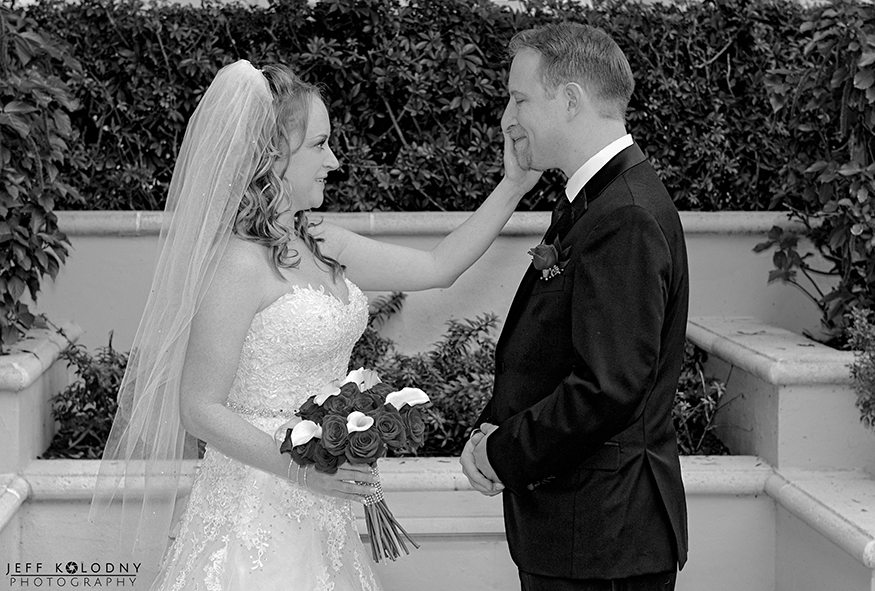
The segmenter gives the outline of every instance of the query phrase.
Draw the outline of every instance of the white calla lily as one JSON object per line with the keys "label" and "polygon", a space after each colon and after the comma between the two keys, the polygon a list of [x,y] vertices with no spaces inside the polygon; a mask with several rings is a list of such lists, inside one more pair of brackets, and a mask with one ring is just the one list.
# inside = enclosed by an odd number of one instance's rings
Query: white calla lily
{"label": "white calla lily", "polygon": [[327,399],[340,393],[340,389],[332,382],[323,387],[320,393],[314,397],[314,401],[317,405],[322,406]]}
{"label": "white calla lily", "polygon": [[280,444],[284,441],[286,433],[288,429],[292,429],[302,420],[298,417],[295,417],[289,421],[288,421],[276,429],[274,434],[274,438],[276,442]]}
{"label": "white calla lily", "polygon": [[382,381],[376,371],[361,367],[357,369],[350,371],[344,380],[340,385],[348,383],[354,383],[358,386],[359,390],[363,392],[368,390],[376,384],[381,383]]}
{"label": "white calla lily", "polygon": [[406,387],[398,391],[390,393],[386,397],[386,404],[392,404],[395,408],[399,410],[406,404],[412,406],[429,402],[429,398],[422,389]]}
{"label": "white calla lily", "polygon": [[347,428],[349,433],[365,431],[372,427],[374,423],[374,418],[359,411],[354,411],[348,415]]}
{"label": "white calla lily", "polygon": [[373,386],[377,384],[382,382],[377,372],[373,370],[363,369],[363,381],[360,387],[362,391],[370,390]]}
{"label": "white calla lily", "polygon": [[321,438],[322,434],[322,427],[310,420],[304,420],[293,427],[291,437],[292,445],[296,447],[305,444],[315,437],[316,438]]}
{"label": "white calla lily", "polygon": [[360,391],[364,390],[363,386],[364,382],[364,373],[366,370],[362,367],[358,368],[358,369],[350,371],[346,377],[341,384],[342,385],[348,383],[355,383],[358,387]]}

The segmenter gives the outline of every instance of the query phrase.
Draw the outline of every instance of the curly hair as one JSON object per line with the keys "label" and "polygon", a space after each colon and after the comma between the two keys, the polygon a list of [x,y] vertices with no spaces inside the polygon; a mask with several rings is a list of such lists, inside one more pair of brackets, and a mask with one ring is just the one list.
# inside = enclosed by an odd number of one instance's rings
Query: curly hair
{"label": "curly hair", "polygon": [[[257,163],[253,177],[241,200],[234,225],[234,232],[242,238],[265,246],[269,249],[272,263],[278,274],[281,268],[298,268],[301,254],[289,247],[290,241],[298,235],[317,259],[329,267],[335,279],[342,275],[344,268],[339,262],[321,252],[320,245],[323,239],[314,237],[308,229],[318,224],[310,223],[305,212],[301,211],[295,215],[293,228],[283,221],[284,215],[290,211],[292,203],[285,184],[275,170],[275,165],[300,149],[308,123],[310,107],[314,100],[325,101],[318,86],[305,82],[286,66],[278,64],[269,64],[261,69],[273,96],[275,123],[271,128],[266,147]],[[302,137],[297,146],[291,146],[291,138]]]}

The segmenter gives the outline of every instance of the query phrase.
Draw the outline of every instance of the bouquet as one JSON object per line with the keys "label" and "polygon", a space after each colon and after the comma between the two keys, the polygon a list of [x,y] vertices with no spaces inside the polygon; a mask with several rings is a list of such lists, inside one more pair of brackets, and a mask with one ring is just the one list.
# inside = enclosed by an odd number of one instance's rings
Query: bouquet
{"label": "bouquet", "polygon": [[375,493],[365,498],[365,518],[374,560],[378,563],[382,557],[394,560],[400,556],[400,549],[409,554],[405,539],[418,548],[417,544],[395,519],[385,502],[376,461],[390,449],[413,451],[423,443],[425,427],[417,405],[429,402],[429,398],[422,390],[415,388],[396,390],[382,382],[376,372],[361,368],[349,373],[344,381],[339,384],[333,382],[325,387],[322,392],[307,399],[296,413],[302,420],[292,428],[287,428],[280,452],[289,454],[296,463],[304,466],[312,464],[317,471],[333,474],[345,462],[356,464],[370,464],[372,472],[377,479]]}

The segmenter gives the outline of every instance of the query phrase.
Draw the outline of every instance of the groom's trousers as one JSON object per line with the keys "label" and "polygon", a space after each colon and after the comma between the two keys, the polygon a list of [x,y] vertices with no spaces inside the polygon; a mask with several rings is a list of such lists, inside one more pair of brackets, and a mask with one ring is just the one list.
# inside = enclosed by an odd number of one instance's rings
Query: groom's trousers
{"label": "groom's trousers", "polygon": [[530,574],[520,571],[521,591],[673,591],[675,587],[676,575],[675,571],[636,576],[627,578],[610,580],[600,579],[574,579],[556,578]]}

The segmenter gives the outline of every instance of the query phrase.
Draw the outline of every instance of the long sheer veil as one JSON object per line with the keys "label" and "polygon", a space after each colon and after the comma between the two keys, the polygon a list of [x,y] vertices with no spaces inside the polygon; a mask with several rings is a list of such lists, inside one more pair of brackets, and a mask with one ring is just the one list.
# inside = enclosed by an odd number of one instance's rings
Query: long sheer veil
{"label": "long sheer veil", "polygon": [[181,369],[189,341],[191,322],[227,245],[240,201],[255,173],[255,167],[266,148],[275,120],[272,95],[264,75],[243,59],[221,69],[201,99],[188,124],[173,173],[159,239],[160,252],[151,290],[132,348],[118,399],[119,405],[99,471],[89,518],[93,520],[115,514],[121,502],[120,538],[134,550],[157,544],[165,545],[174,513],[183,458],[196,458],[197,447],[181,426],[179,409]]}

